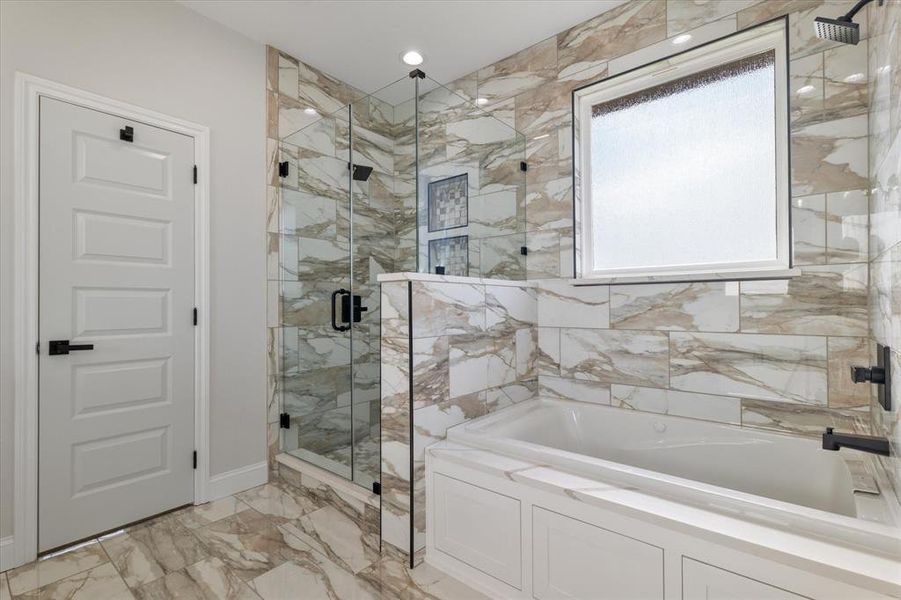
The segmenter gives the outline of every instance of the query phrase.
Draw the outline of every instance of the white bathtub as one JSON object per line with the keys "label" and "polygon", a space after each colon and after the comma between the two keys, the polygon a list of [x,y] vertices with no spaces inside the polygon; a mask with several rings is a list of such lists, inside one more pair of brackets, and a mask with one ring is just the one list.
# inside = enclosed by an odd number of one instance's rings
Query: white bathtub
{"label": "white bathtub", "polygon": [[[563,400],[535,399],[447,430],[449,441],[491,450],[605,482],[615,483],[666,498],[754,521],[854,546],[895,558],[901,549],[897,502],[869,455],[844,449],[839,452],[822,451],[818,440],[707,422]],[[851,457],[881,483],[882,494],[866,494],[854,491],[861,479],[855,480],[846,462]]]}

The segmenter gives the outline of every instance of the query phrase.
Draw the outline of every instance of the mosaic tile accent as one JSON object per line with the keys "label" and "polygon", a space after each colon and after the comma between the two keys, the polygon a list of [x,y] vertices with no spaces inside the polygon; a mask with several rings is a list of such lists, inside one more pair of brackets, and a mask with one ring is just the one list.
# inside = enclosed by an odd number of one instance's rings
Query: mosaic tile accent
{"label": "mosaic tile accent", "polygon": [[445,266],[445,275],[462,276],[467,276],[469,263],[469,237],[464,235],[447,238],[429,240],[429,272],[435,273],[435,266]]}
{"label": "mosaic tile accent", "polygon": [[469,220],[469,189],[468,174],[464,174],[430,182],[428,186],[428,231],[432,232],[468,226]]}

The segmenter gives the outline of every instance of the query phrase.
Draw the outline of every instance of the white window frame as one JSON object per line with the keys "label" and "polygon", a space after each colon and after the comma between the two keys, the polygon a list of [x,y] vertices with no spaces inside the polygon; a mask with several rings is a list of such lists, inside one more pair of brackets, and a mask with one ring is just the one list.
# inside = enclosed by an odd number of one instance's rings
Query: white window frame
{"label": "white window frame", "polygon": [[[738,33],[636,69],[591,84],[573,92],[574,140],[574,196],[576,283],[595,283],[655,281],[672,281],[787,277],[792,275],[790,221],[790,170],[787,47],[787,25],[784,18]],[[594,268],[591,230],[592,216],[591,185],[591,110],[592,106],[769,50],[774,50],[775,90],[776,226],[776,256],[774,260],[739,262],[712,262],[702,265],[678,265],[654,269],[630,267],[618,268]]]}

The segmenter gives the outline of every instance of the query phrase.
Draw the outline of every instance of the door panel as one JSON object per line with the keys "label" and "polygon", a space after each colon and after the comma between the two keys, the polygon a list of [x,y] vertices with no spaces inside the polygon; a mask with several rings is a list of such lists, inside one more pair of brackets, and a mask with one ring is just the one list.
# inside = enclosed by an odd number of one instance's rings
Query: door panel
{"label": "door panel", "polygon": [[[44,551],[189,503],[193,500],[194,374],[194,225],[193,138],[58,101],[41,99],[40,148],[40,331],[39,550]],[[50,340],[68,340],[71,345],[93,344],[93,349],[48,355]],[[119,130],[128,124],[134,127],[134,143],[119,140]]]}

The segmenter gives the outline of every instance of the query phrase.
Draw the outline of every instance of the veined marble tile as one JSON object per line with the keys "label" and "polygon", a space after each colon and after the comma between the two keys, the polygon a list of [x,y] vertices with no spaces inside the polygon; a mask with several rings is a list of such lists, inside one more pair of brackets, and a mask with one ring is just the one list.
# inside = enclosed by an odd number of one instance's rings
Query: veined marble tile
{"label": "veined marble tile", "polygon": [[299,237],[297,241],[298,247],[298,260],[297,275],[301,280],[323,282],[330,281],[339,283],[346,279],[350,257],[348,244],[344,241],[326,240],[313,238]]}
{"label": "veined marble tile", "polygon": [[486,406],[488,412],[493,412],[533,398],[538,391],[538,383],[536,379],[525,380],[502,386],[488,389],[486,393]]}
{"label": "veined marble tile", "polygon": [[741,331],[746,332],[814,335],[863,336],[868,332],[867,313],[867,264],[862,264],[802,267],[802,275],[784,280],[741,281]]}
{"label": "veined marble tile", "polygon": [[558,377],[546,375],[540,375],[538,380],[539,384],[538,393],[541,398],[553,398],[609,405],[611,401],[611,388],[609,384],[592,381]]}
{"label": "veined marble tile", "polygon": [[522,280],[526,278],[526,256],[521,255],[521,249],[525,244],[525,233],[512,235],[484,238],[479,241],[479,251],[480,255],[479,264],[479,276],[486,278],[499,279]]}
{"label": "veined marble tile", "polygon": [[733,332],[739,329],[739,287],[737,282],[686,283],[610,286],[610,327],[617,329],[707,331]]}
{"label": "veined marble tile", "polygon": [[258,512],[268,517],[273,522],[287,522],[301,518],[305,514],[316,510],[320,507],[307,496],[290,494],[272,484],[266,484],[240,493],[236,496],[244,503]]}
{"label": "veined marble tile", "polygon": [[298,99],[299,73],[297,61],[278,52],[277,65],[278,70],[277,79],[277,85],[278,93],[294,99]]}
{"label": "veined marble tile", "polygon": [[871,262],[872,284],[870,290],[870,326],[871,336],[875,341],[894,348],[901,348],[901,244],[898,244]]}
{"label": "veined marble tile", "polygon": [[[870,214],[870,257],[876,257],[901,242],[901,220],[897,216],[901,211],[901,174],[898,167],[901,162],[901,134],[895,133],[893,142],[882,159],[881,164],[875,170],[875,175],[872,187]],[[895,70],[901,72],[901,66]]]}
{"label": "veined marble tile", "polygon": [[831,119],[866,114],[868,107],[868,63],[867,40],[857,45],[844,44],[824,52],[825,98],[824,106],[827,118]]}
{"label": "veined marble tile", "polygon": [[539,283],[538,292],[538,323],[543,327],[607,328],[610,326],[610,286],[575,286],[564,280],[544,280]]}
{"label": "veined marble tile", "polygon": [[728,36],[736,31],[736,17],[730,16],[700,26],[692,30],[691,37],[681,45],[675,46],[672,41],[668,39],[644,46],[627,54],[611,59],[608,64],[608,74],[612,76],[659,61],[665,66],[667,58],[679,52]]}
{"label": "veined marble tile", "polygon": [[173,516],[183,525],[189,529],[194,529],[204,526],[246,510],[248,506],[234,496],[229,496],[200,505],[191,506],[176,512]]}
{"label": "veined marble tile", "polygon": [[451,336],[448,341],[449,349],[449,383],[448,388],[450,397],[454,398],[479,392],[484,390],[488,387],[488,365],[500,366],[505,373],[513,372],[512,380],[509,376],[505,378],[509,381],[515,380],[515,368],[513,356],[508,357],[509,363],[505,365],[497,365],[500,361],[495,354],[493,344],[489,344],[485,334],[475,334],[473,335],[459,335]]}
{"label": "veined marble tile", "polygon": [[388,556],[362,572],[357,576],[375,585],[380,582],[383,597],[410,599],[458,600],[483,600],[487,597],[426,563],[411,569],[402,561]]}
{"label": "veined marble tile", "polygon": [[799,196],[844,190],[865,189],[868,185],[867,146],[867,116],[862,115],[810,125],[794,131],[791,137],[792,191],[793,196]]}
{"label": "veined marble tile", "polygon": [[529,230],[534,232],[572,227],[573,222],[572,177],[566,176],[542,182],[528,182],[526,200],[526,217]]}
{"label": "veined marble tile", "polygon": [[762,0],[668,0],[666,8],[667,14],[667,35],[672,36],[695,28],[705,24],[733,14],[757,4]]}
{"label": "veined marble tile", "polygon": [[683,417],[733,424],[741,424],[741,402],[739,398],[724,396],[718,396],[667,389],[647,388],[613,384],[611,388],[611,404],[618,407]]}
{"label": "veined marble tile", "polygon": [[432,337],[436,336],[480,332],[485,330],[485,295],[484,286],[478,285],[438,282],[413,282],[412,317],[413,337]]}
{"label": "veined marble tile", "polygon": [[675,389],[746,398],[800,403],[808,405],[825,405],[827,401],[827,362],[826,339],[820,337],[736,334],[670,332],[670,386]]}
{"label": "veined marble tile", "polygon": [[427,338],[415,338],[412,345],[413,357],[413,387],[414,391],[413,404],[414,410],[448,399],[449,381],[449,352],[447,336]]}
{"label": "veined marble tile", "polygon": [[538,354],[537,363],[537,367],[539,375],[560,375],[560,329],[553,327],[537,327],[537,333]]}
{"label": "veined marble tile", "polygon": [[70,547],[43,557],[38,560],[8,571],[6,574],[10,591],[14,597],[43,587],[104,563],[109,559],[96,539],[88,542]]}
{"label": "veined marble tile", "polygon": [[557,35],[557,64],[559,73],[565,77],[613,58],[636,50],[665,38],[667,26],[666,3],[653,0],[639,0],[622,5],[581,23]]}
{"label": "veined marble tile", "polygon": [[125,600],[133,597],[112,564],[107,563],[100,566],[81,572],[28,593],[17,597],[24,599],[50,599],[63,598],[73,600],[92,600],[100,598],[112,600]]}
{"label": "veined marble tile", "polygon": [[195,534],[214,557],[218,558],[230,571],[246,582],[290,560],[301,559],[311,552],[310,548],[292,535],[276,527],[265,517],[254,510],[245,510],[235,515],[195,530]]}
{"label": "veined marble tile", "polygon": [[278,112],[277,135],[282,141],[295,146],[304,145],[315,152],[333,156],[338,155],[338,149],[334,142],[330,146],[326,141],[318,138],[314,131],[307,131],[308,128],[317,129],[324,128],[319,123],[335,120],[330,117],[323,117],[318,114],[309,114],[306,110],[311,107],[306,103],[280,94],[278,100]]}
{"label": "veined marble tile", "polygon": [[279,78],[279,74],[278,70],[280,55],[279,51],[276,48],[266,45],[266,69],[267,67],[266,79],[267,91],[274,92],[278,92]]}
{"label": "veined marble tile", "polygon": [[839,431],[855,433],[869,433],[866,413],[862,411],[848,410],[815,409],[808,406],[801,406],[794,404],[748,400],[742,400],[742,426],[774,430],[790,433],[819,437],[827,427],[833,427]]}
{"label": "veined marble tile", "polygon": [[487,237],[513,234],[523,230],[525,226],[524,214],[525,206],[518,189],[511,189],[489,194],[478,195],[471,198],[470,203],[469,226],[472,237]]}
{"label": "veined marble tile", "polygon": [[823,114],[824,104],[824,90],[823,53],[818,53],[790,61],[789,66],[790,79],[789,84],[789,94],[791,113],[791,124],[796,127],[824,120]]}
{"label": "veined marble tile", "polygon": [[198,562],[186,568],[171,573],[133,591],[139,600],[166,600],[173,598],[196,600],[255,600],[259,598],[248,585],[226,568],[223,562],[215,557]]}
{"label": "veined marble tile", "polygon": [[551,230],[549,231],[536,231],[527,233],[527,239],[528,255],[526,256],[527,274],[529,280],[557,278],[561,277],[560,265],[561,247],[561,232]]}
{"label": "veined marble tile", "polygon": [[669,383],[668,361],[669,357],[668,339],[666,333],[581,329],[561,328],[561,375],[572,378],[610,383],[618,383],[662,387]]}
{"label": "veined marble tile", "polygon": [[408,282],[386,282],[380,284],[381,292],[381,337],[409,337],[409,329]]}
{"label": "veined marble tile", "polygon": [[538,374],[537,369],[538,353],[537,328],[533,326],[519,329],[515,333],[515,363],[516,377],[517,381],[530,380],[536,378]]}
{"label": "veined marble tile", "polygon": [[281,230],[286,233],[309,238],[328,239],[334,239],[337,233],[337,201],[333,198],[314,196],[285,188],[282,192],[282,225]]}
{"label": "veined marble tile", "polygon": [[423,461],[425,449],[432,444],[445,439],[448,428],[487,414],[487,396],[485,390],[470,394],[456,397],[449,400],[416,410],[413,416],[414,461]]}
{"label": "veined marble tile", "polygon": [[508,286],[485,285],[486,314],[486,329],[491,335],[508,334],[536,325],[538,319],[536,290],[532,288]]}
{"label": "veined marble tile", "polygon": [[135,588],[209,557],[206,547],[194,537],[190,530],[174,518],[153,521],[148,525],[131,528],[103,536],[100,541],[104,549],[129,587]]}
{"label": "veined marble tile", "polygon": [[826,194],[827,219],[826,230],[827,260],[831,263],[841,263],[864,262],[868,259],[868,196],[864,189]]}
{"label": "veined marble tile", "polygon": [[549,38],[478,71],[478,97],[487,99],[486,106],[542,85],[556,77],[557,49],[556,39]]}
{"label": "veined marble tile", "polygon": [[364,96],[363,93],[305,63],[298,61],[300,81],[298,96],[299,100],[307,103],[314,108],[321,114],[328,115],[345,107],[357,98]]}
{"label": "veined marble tile", "polygon": [[346,159],[302,151],[297,160],[297,189],[311,196],[330,198],[334,199],[341,206],[347,206],[349,191],[349,185]]}
{"label": "veined marble tile", "polygon": [[856,408],[869,406],[870,401],[870,386],[865,384],[856,384],[851,381],[849,374],[850,367],[870,365],[869,338],[831,337],[827,341],[828,357],[828,407],[833,408]]}
{"label": "veined marble tile", "polygon": [[826,264],[826,233],[827,225],[826,194],[792,198],[792,245],[795,265]]}
{"label": "veined marble tile", "polygon": [[295,596],[302,590],[304,599],[315,600],[351,599],[356,600],[377,600],[380,596],[377,582],[370,583],[357,577],[324,558],[312,552],[306,556],[283,564],[251,581],[251,585],[258,596],[264,600],[281,600]]}
{"label": "veined marble tile", "polygon": [[336,564],[351,572],[356,573],[367,567],[378,559],[378,536],[362,524],[331,506],[325,506],[293,522],[284,524],[284,529]]}

